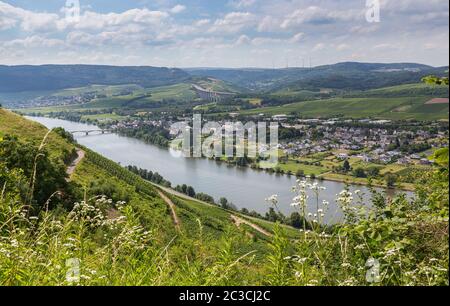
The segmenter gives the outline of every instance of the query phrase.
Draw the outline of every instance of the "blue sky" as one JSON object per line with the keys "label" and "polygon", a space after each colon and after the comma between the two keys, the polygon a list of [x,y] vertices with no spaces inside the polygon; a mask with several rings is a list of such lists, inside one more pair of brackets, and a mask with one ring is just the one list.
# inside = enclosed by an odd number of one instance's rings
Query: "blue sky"
{"label": "blue sky", "polygon": [[310,59],[313,66],[344,61],[382,62],[417,62],[437,66],[448,65],[449,49],[449,4],[447,0],[380,0],[380,22],[368,22],[366,18],[366,0],[130,0],[79,0],[81,11],[79,19],[66,19],[67,8],[65,0],[32,1],[28,0],[0,0],[0,64],[73,64],[77,63],[96,64],[167,66],[174,67],[280,67],[309,65]]}

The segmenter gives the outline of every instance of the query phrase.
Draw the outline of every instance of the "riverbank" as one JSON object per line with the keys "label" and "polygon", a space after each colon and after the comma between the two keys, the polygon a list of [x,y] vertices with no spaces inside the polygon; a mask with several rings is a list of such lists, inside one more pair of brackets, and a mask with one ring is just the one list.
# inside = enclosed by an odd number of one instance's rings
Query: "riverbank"
{"label": "riverbank", "polygon": [[[403,191],[414,192],[416,189],[414,184],[406,183],[400,183],[393,187],[388,187],[385,182],[379,179],[372,179],[369,183],[369,178],[358,178],[351,176],[335,173],[330,171],[320,174],[314,175],[316,174],[310,175],[296,176],[293,171],[289,173],[285,171],[278,171],[273,169],[253,168],[250,164],[245,166],[238,165],[234,162],[229,162],[222,158],[223,159],[212,159],[219,163],[223,163],[230,166],[236,167],[249,168],[255,171],[267,173],[273,175],[280,175],[290,177],[295,177],[298,179],[305,179],[305,178],[323,181],[327,181],[336,182],[352,185],[364,186],[373,187],[390,190],[398,190]],[[299,170],[305,170],[301,168],[302,164],[300,164]]]}
{"label": "riverbank", "polygon": [[[244,208],[250,211],[255,211],[260,214],[264,214],[270,209],[266,199],[275,194],[278,195],[280,211],[286,216],[290,216],[296,209],[290,205],[294,196],[292,189],[297,180],[295,176],[281,175],[274,172],[270,174],[263,171],[255,171],[246,167],[238,167],[203,158],[181,158],[173,155],[166,149],[148,144],[135,138],[125,137],[113,133],[109,134],[90,135],[78,134],[74,136],[78,143],[124,166],[133,165],[142,169],[148,169],[158,173],[169,181],[175,186],[185,184],[192,187],[197,191],[205,192],[216,200],[225,197],[240,210]],[[336,194],[348,188],[350,192],[361,191],[369,203],[371,192],[367,187],[324,180],[315,181],[326,190],[322,195],[320,199],[331,203],[330,208],[326,213],[324,220],[332,222],[342,216],[342,212],[336,202]],[[40,123],[50,128],[61,127],[69,131],[75,131],[90,130],[96,126],[43,117],[32,117],[31,119]],[[311,203],[308,208],[313,214],[315,206]],[[313,191],[308,191],[309,198],[314,198]],[[379,192],[383,192],[383,189],[375,188]],[[389,193],[395,193],[400,191],[389,191]],[[408,197],[413,197],[413,194],[408,194]]]}
{"label": "riverbank", "polygon": [[369,183],[368,179],[361,179],[342,175],[333,173],[327,173],[329,174],[324,174],[317,177],[320,179],[354,185],[364,186],[368,186],[386,189],[395,190],[414,192],[416,189],[414,184],[402,183],[398,185],[393,188],[388,187],[384,182],[377,180],[373,180]]}
{"label": "riverbank", "polygon": [[[414,184],[398,181],[394,183],[394,186],[388,187],[386,180],[386,175],[392,175],[397,178],[397,174],[408,168],[400,165],[385,165],[365,164],[360,161],[353,158],[349,159],[351,167],[355,169],[358,167],[379,167],[380,176],[372,177],[371,181],[367,178],[356,177],[352,175],[337,173],[331,169],[340,165],[337,160],[310,158],[288,158],[280,150],[280,162],[275,168],[269,169],[260,168],[258,164],[251,159],[234,158],[229,160],[225,157],[211,159],[217,162],[224,163],[229,166],[241,168],[250,168],[253,170],[263,171],[272,174],[282,175],[290,177],[317,179],[327,181],[360,186],[368,186],[386,189],[414,192],[416,188]],[[132,133],[127,133],[122,130],[117,130],[116,133],[121,136],[137,139],[151,145],[157,146],[168,151],[168,146],[165,141],[161,141],[161,136],[150,133],[149,135],[141,133],[139,137]],[[80,121],[71,120],[71,118],[65,119],[58,119],[83,124],[100,124],[100,122],[95,122],[87,123]]]}

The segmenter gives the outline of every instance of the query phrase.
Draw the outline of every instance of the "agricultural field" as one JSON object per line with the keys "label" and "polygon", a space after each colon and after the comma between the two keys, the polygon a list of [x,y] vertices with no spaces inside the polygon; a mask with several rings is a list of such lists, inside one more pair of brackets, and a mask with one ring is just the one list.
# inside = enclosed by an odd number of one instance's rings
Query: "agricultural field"
{"label": "agricultural field", "polygon": [[120,95],[124,92],[135,92],[144,91],[143,87],[137,85],[131,84],[125,84],[123,85],[93,85],[77,88],[70,88],[57,91],[51,94],[54,96],[64,97],[65,96],[72,96],[86,94],[91,93],[95,93],[99,95],[103,95],[110,96]]}
{"label": "agricultural field", "polygon": [[402,119],[431,120],[448,119],[448,112],[449,108],[448,104],[443,104],[425,105],[429,98],[425,97],[398,97],[394,98],[338,98],[301,102],[289,104],[277,107],[268,107],[242,111],[241,115],[255,115],[259,114],[274,115],[287,114],[307,118],[328,118],[333,117],[356,118]]}

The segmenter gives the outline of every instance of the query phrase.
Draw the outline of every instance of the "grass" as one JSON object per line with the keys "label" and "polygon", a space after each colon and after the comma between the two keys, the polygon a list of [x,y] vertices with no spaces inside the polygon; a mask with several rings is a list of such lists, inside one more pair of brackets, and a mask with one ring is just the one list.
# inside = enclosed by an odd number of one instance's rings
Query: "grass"
{"label": "grass", "polygon": [[81,118],[82,121],[88,120],[95,121],[93,120],[104,121],[117,120],[121,120],[127,118],[124,116],[118,115],[114,113],[107,113],[105,114],[86,115],[83,115]]}
{"label": "grass", "polygon": [[241,114],[246,115],[256,115],[262,113],[267,115],[288,114],[296,114],[301,117],[320,118],[326,118],[340,116],[347,118],[362,118],[399,119],[410,119],[427,120],[448,119],[448,105],[443,104],[439,105],[425,105],[424,103],[430,99],[429,97],[397,97],[393,98],[338,98],[301,102],[275,107],[266,107],[242,111]]}
{"label": "grass", "polygon": [[[21,116],[0,108],[0,134],[8,134],[18,136],[22,139],[37,146],[38,146],[48,131],[46,127],[42,125],[25,119]],[[48,137],[48,142],[47,147],[49,148],[50,156],[56,159],[71,151],[74,147],[55,133],[51,133]]]}
{"label": "grass", "polygon": [[[149,185],[145,188],[136,188],[136,184],[131,183],[135,180],[140,181],[140,178],[135,177],[123,172],[134,179],[128,182],[116,175],[117,171],[122,172],[119,166],[112,162],[93,153],[88,151],[86,157],[77,167],[73,175],[72,180],[73,184],[84,191],[86,197],[90,198],[97,196],[99,192],[117,201],[124,200],[131,206],[138,215],[141,223],[148,229],[156,229],[163,235],[165,240],[171,238],[176,235],[168,207],[153,191],[153,187]],[[101,158],[101,164],[97,161]],[[144,181],[140,184],[146,184]],[[115,167],[116,171],[112,171]]]}
{"label": "grass", "polygon": [[413,95],[422,96],[436,96],[443,97],[448,96],[448,88],[440,86],[431,85],[424,83],[413,83],[411,84],[406,84],[387,87],[358,92],[355,92],[354,95],[375,96],[381,97],[396,96],[415,96]]}
{"label": "grass", "polygon": [[138,85],[130,84],[126,84],[122,85],[94,85],[77,88],[71,88],[65,89],[58,91],[53,94],[55,96],[62,96],[60,97],[68,96],[83,95],[81,94],[91,93],[95,92],[97,94],[101,94],[111,96],[119,94],[125,90],[129,90],[135,92],[141,91],[144,89]]}
{"label": "grass", "polygon": [[327,168],[319,166],[301,164],[296,162],[292,160],[289,160],[289,161],[285,163],[281,163],[278,165],[280,169],[286,172],[290,171],[294,174],[299,170],[303,170],[305,175],[315,175],[317,176],[324,173],[328,171]]}
{"label": "grass", "polygon": [[[119,96],[110,96],[103,98],[95,99],[88,103],[82,104],[77,104],[65,106],[59,106],[36,108],[21,109],[20,111],[24,113],[37,113],[44,114],[52,112],[73,111],[77,111],[82,112],[86,110],[101,110],[115,108],[139,108],[144,109],[150,107],[156,103],[160,103],[167,100],[171,100],[179,102],[186,101],[191,101],[196,99],[196,94],[191,88],[191,84],[185,83],[180,83],[180,84],[158,87],[149,89],[135,88],[132,94]],[[102,87],[102,93],[109,94],[116,93],[130,85],[122,87],[120,86],[115,87],[109,86],[105,88]],[[86,91],[89,92],[89,88],[73,89],[69,90],[69,92],[77,93]],[[98,87],[93,87],[92,90],[96,89]]]}

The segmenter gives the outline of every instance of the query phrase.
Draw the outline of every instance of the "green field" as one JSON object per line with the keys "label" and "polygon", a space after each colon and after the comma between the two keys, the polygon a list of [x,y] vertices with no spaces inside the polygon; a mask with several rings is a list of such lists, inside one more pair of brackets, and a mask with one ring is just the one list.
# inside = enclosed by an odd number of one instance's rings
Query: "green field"
{"label": "green field", "polygon": [[129,91],[136,92],[144,90],[142,87],[137,85],[131,84],[125,84],[123,85],[93,85],[84,87],[76,88],[70,88],[58,91],[52,94],[54,96],[62,96],[60,97],[68,96],[72,96],[90,93],[94,93],[109,96],[117,95],[124,91]]}
{"label": "green field", "polygon": [[411,84],[407,84],[381,88],[364,91],[360,91],[356,92],[350,94],[350,96],[369,97],[393,97],[408,96],[406,97],[415,96],[440,97],[448,97],[448,87],[439,86],[422,83],[415,83]]}
{"label": "green field", "polygon": [[82,121],[91,120],[89,121],[94,121],[96,120],[100,122],[102,121],[121,120],[126,118],[126,116],[121,116],[114,113],[104,113],[106,114],[87,115],[83,115],[81,118]]}
{"label": "green field", "polygon": [[[20,110],[24,113],[41,113],[43,114],[52,112],[71,111],[98,110],[116,108],[128,108],[141,109],[152,108],[157,103],[161,104],[165,101],[184,102],[189,102],[196,99],[196,94],[191,88],[191,84],[184,83],[173,85],[153,88],[151,89],[144,89],[136,87],[132,94],[121,96],[109,96],[105,98],[95,99],[89,103],[64,106],[60,106],[36,108],[31,108]],[[83,88],[81,89],[72,89],[73,91],[78,93],[86,91],[89,92],[89,88]],[[124,88],[109,86],[103,90],[109,90],[110,92],[114,89],[116,90]]]}
{"label": "green field", "polygon": [[398,97],[396,98],[338,98],[301,102],[275,107],[268,107],[242,111],[241,114],[248,115],[254,115],[262,113],[268,115],[275,115],[279,114],[296,115],[300,117],[311,118],[328,118],[332,117],[359,118],[403,119],[433,120],[444,119],[448,119],[449,104],[424,105],[431,98],[427,97]]}
{"label": "green field", "polygon": [[279,168],[284,171],[286,172],[290,171],[294,174],[299,170],[303,170],[305,175],[313,175],[317,176],[324,173],[330,171],[327,168],[319,166],[301,164],[296,162],[292,160],[287,161],[289,162],[283,163],[283,162],[279,164]]}

